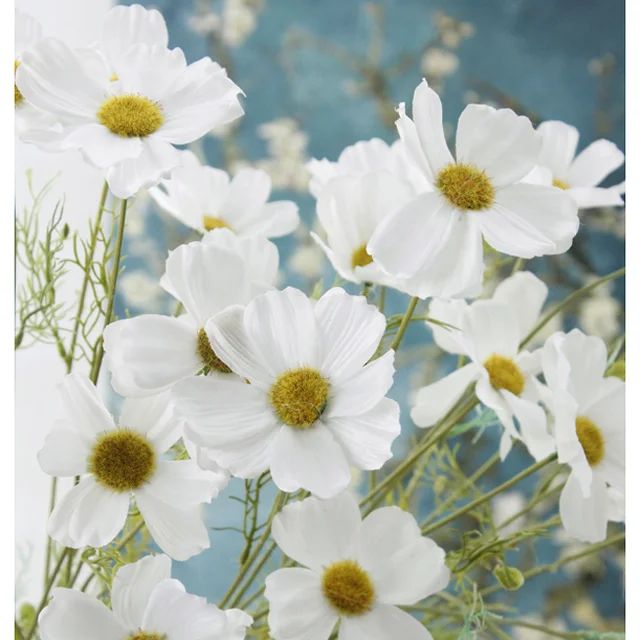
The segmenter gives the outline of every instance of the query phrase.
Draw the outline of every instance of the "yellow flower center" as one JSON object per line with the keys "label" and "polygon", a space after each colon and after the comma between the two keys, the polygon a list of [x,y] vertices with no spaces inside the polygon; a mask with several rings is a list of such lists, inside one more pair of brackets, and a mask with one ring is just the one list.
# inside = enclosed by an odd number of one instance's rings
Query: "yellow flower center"
{"label": "yellow flower center", "polygon": [[562,180],[555,178],[553,180],[553,186],[557,187],[563,190],[568,190],[571,186],[566,182]]}
{"label": "yellow flower center", "polygon": [[112,82],[118,81],[119,79],[118,75],[114,73],[109,77],[109,81]]}
{"label": "yellow flower center", "polygon": [[204,328],[201,328],[198,332],[197,349],[197,353],[204,364],[209,370],[214,370],[223,373],[231,373],[231,369],[215,354]]}
{"label": "yellow flower center", "polygon": [[523,392],[525,385],[525,376],[517,365],[510,359],[493,353],[484,363],[484,367],[488,372],[491,384],[496,390],[505,389],[518,396]]}
{"label": "yellow flower center", "polygon": [[17,106],[21,104],[24,100],[24,98],[17,86],[15,82],[15,73],[21,63],[16,59],[14,62],[14,105]]}
{"label": "yellow flower center", "polygon": [[167,640],[167,634],[152,633],[148,633],[140,630],[132,635],[128,636],[125,640]]}
{"label": "yellow flower center", "polygon": [[359,266],[363,267],[373,262],[373,258],[368,252],[365,243],[354,251],[352,255],[352,268],[354,269]]}
{"label": "yellow flower center", "polygon": [[375,600],[375,591],[370,577],[355,561],[345,560],[334,563],[325,569],[322,579],[322,588],[325,596],[331,605],[338,613],[348,616],[357,616],[362,615],[370,611]]}
{"label": "yellow flower center", "polygon": [[145,137],[154,133],[162,126],[164,119],[160,106],[143,96],[132,94],[126,94],[110,97],[102,104],[97,113],[98,121],[113,133],[125,137]]}
{"label": "yellow flower center", "polygon": [[206,230],[209,231],[216,229],[221,229],[226,228],[231,229],[230,225],[222,219],[214,216],[204,215],[203,218],[203,225]]}
{"label": "yellow flower center", "polygon": [[440,170],[436,179],[436,185],[449,203],[460,210],[471,210],[475,211],[485,209],[491,206],[495,200],[495,190],[486,173],[471,165],[457,164],[452,164]]}
{"label": "yellow flower center", "polygon": [[605,451],[605,443],[603,435],[596,425],[590,420],[583,416],[576,417],[576,433],[584,452],[588,462],[591,467],[597,466],[602,461]]}
{"label": "yellow flower center", "polygon": [[297,429],[306,429],[312,426],[322,414],[326,407],[330,387],[329,383],[318,371],[311,368],[301,368],[286,372],[278,377],[269,392],[270,403],[279,419],[286,424]]}
{"label": "yellow flower center", "polygon": [[156,454],[150,442],[142,434],[123,428],[102,435],[94,447],[89,460],[89,470],[100,484],[117,492],[125,492],[137,489],[150,479],[156,468]]}

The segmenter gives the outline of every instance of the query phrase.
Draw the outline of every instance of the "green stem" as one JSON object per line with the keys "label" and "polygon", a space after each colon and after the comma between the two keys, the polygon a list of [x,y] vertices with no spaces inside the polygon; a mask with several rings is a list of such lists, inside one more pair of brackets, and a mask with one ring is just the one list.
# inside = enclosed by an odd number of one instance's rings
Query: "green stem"
{"label": "green stem", "polygon": [[512,275],[515,274],[523,268],[526,261],[522,258],[518,258],[515,262],[512,271]]}
{"label": "green stem", "polygon": [[418,297],[413,297],[410,301],[402,320],[393,342],[389,348],[396,351],[402,342],[403,338],[419,299]]}
{"label": "green stem", "polygon": [[104,354],[103,338],[102,337],[105,329],[112,321],[113,311],[118,277],[120,272],[120,263],[126,220],[127,204],[127,200],[123,199],[121,202],[120,212],[118,222],[118,230],[115,247],[111,274],[110,279],[108,300],[103,329],[100,337],[96,355],[93,362],[90,377],[93,383],[97,385],[97,382]]}
{"label": "green stem", "polygon": [[600,278],[576,291],[570,295],[559,305],[550,311],[541,319],[520,344],[520,349],[524,348],[539,331],[559,313],[569,306],[578,299],[585,295],[602,284],[622,276],[625,274],[626,268],[624,267],[618,270]]}
{"label": "green stem", "polygon": [[553,454],[545,459],[530,466],[506,482],[502,484],[468,504],[455,511],[446,517],[435,523],[422,529],[422,534],[425,536],[429,534],[483,504],[484,504],[497,495],[509,489],[517,484],[522,480],[536,472],[557,459],[557,455]]}
{"label": "green stem", "polygon": [[[560,558],[557,562],[539,566],[523,572],[525,580],[542,574],[548,572],[555,572],[560,568],[565,565],[593,554],[601,550],[624,540],[626,536],[625,532],[621,532],[599,543],[594,544],[580,552]],[[483,597],[494,593],[502,589],[501,584],[496,584],[481,591],[480,594]]]}
{"label": "green stem", "polygon": [[519,627],[537,631],[545,634],[545,636],[565,639],[570,640],[574,640],[581,637],[578,633],[558,631],[543,625],[539,625],[522,620],[504,618],[499,620],[495,620],[495,623],[507,626]]}
{"label": "green stem", "polygon": [[498,532],[499,531],[505,528],[510,524],[527,513],[538,504],[542,501],[561,491],[565,484],[556,487],[545,493],[539,495],[534,498],[522,509],[511,516],[497,527]]}
{"label": "green stem", "polygon": [[381,313],[384,313],[386,301],[386,291],[387,291],[385,286],[380,287],[380,292],[378,304],[378,308]]}
{"label": "green stem", "polygon": [[281,509],[285,502],[286,494],[280,490],[274,502],[264,530],[261,536],[248,559],[242,566],[235,578],[220,602],[218,606],[222,609],[227,604],[257,558],[270,536],[272,521],[275,516]]}
{"label": "green stem", "polygon": [[255,579],[277,547],[277,543],[272,542],[249,575],[243,587],[239,591],[228,607],[233,608],[237,606],[243,596],[253,583]]}

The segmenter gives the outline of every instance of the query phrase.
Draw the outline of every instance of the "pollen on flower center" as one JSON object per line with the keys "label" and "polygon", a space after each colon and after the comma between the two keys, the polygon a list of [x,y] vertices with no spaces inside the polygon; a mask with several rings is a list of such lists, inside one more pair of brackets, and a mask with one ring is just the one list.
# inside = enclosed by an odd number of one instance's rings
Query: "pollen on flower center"
{"label": "pollen on flower center", "polygon": [[497,390],[505,389],[516,395],[520,395],[524,389],[525,385],[525,376],[517,365],[510,359],[493,353],[484,363],[484,367],[487,371],[489,375],[491,385]]}
{"label": "pollen on flower center", "polygon": [[310,368],[301,368],[291,370],[279,376],[269,392],[269,400],[279,419],[286,424],[297,429],[306,429],[312,426],[322,414],[326,407],[330,387],[329,383],[317,370]]}
{"label": "pollen on flower center", "polygon": [[[14,105],[17,106],[23,102],[24,98],[22,94],[18,88],[14,79]],[[20,64],[19,60],[14,60],[14,75],[17,70]]]}
{"label": "pollen on flower center", "polygon": [[373,258],[368,252],[365,244],[354,250],[351,260],[353,269],[359,266],[363,267],[373,262]]}
{"label": "pollen on flower center", "polygon": [[89,460],[89,469],[97,481],[104,486],[117,492],[123,492],[135,490],[144,484],[153,474],[156,468],[156,454],[150,442],[142,434],[123,428],[118,430],[106,433],[101,436],[94,447]]}
{"label": "pollen on flower center", "polygon": [[215,354],[204,328],[202,328],[198,331],[197,348],[197,353],[204,365],[210,369],[223,373],[231,373],[231,369]]}
{"label": "pollen on flower center", "polygon": [[491,206],[495,199],[495,190],[486,173],[471,165],[457,164],[452,164],[440,170],[436,179],[436,185],[449,203],[458,209],[475,211],[485,209]]}
{"label": "pollen on flower center", "polygon": [[590,466],[595,467],[602,461],[605,451],[605,445],[604,438],[599,428],[590,420],[583,416],[576,417],[576,433],[584,452]]}
{"label": "pollen on flower center", "polygon": [[111,97],[102,104],[97,113],[98,121],[113,133],[125,137],[146,137],[157,131],[162,125],[164,121],[164,116],[158,104],[143,96],[132,94],[126,94]]}
{"label": "pollen on flower center", "polygon": [[325,596],[333,608],[343,615],[352,616],[359,616],[370,611],[375,599],[375,591],[370,577],[355,561],[345,560],[334,563],[325,569],[322,579],[322,588]]}
{"label": "pollen on flower center", "polygon": [[230,225],[222,219],[214,216],[204,215],[203,218],[203,225],[206,230],[209,231],[216,229],[221,229],[226,228],[231,229]]}
{"label": "pollen on flower center", "polygon": [[167,634],[152,633],[148,633],[140,630],[132,635],[128,636],[125,640],[167,640]]}
{"label": "pollen on flower center", "polygon": [[563,190],[568,190],[571,186],[566,182],[560,179],[554,178],[553,181],[553,186],[557,187]]}

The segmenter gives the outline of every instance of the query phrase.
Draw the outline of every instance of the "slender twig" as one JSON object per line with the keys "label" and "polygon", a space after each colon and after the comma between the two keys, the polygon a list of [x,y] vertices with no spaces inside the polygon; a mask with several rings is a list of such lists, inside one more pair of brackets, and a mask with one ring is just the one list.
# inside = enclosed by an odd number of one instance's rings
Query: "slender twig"
{"label": "slender twig", "polygon": [[416,306],[419,301],[419,297],[413,297],[410,301],[402,320],[401,324],[391,345],[390,348],[396,352],[402,341]]}

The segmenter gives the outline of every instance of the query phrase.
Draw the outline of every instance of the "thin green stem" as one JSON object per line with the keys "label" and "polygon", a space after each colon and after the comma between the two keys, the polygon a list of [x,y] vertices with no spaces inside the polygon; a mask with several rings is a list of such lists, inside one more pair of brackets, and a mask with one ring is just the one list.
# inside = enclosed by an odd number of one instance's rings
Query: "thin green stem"
{"label": "thin green stem", "polygon": [[568,640],[574,640],[581,637],[579,634],[571,632],[564,632],[552,629],[544,625],[535,624],[527,621],[507,618],[502,619],[493,621],[497,624],[508,626],[519,627],[537,631],[545,634],[545,636],[565,639]]}
{"label": "thin green stem", "polygon": [[499,525],[496,530],[500,531],[527,513],[541,502],[555,494],[560,492],[564,486],[564,483],[562,485],[555,487],[549,491],[541,494],[532,499],[526,506],[511,516]]}
{"label": "thin green stem", "polygon": [[380,291],[378,303],[378,308],[381,313],[384,313],[385,309],[386,300],[386,296],[387,290],[385,286],[380,287]]}
{"label": "thin green stem", "polygon": [[120,272],[120,262],[123,243],[126,220],[127,204],[127,199],[122,199],[121,204],[118,222],[118,229],[115,246],[112,269],[110,277],[109,293],[104,323],[96,355],[91,370],[90,378],[95,385],[97,382],[104,354],[103,337],[104,330],[112,321],[113,311],[118,277]]}
{"label": "thin green stem", "polygon": [[419,297],[413,297],[410,301],[397,332],[393,342],[389,348],[396,352],[403,339],[408,326],[414,311],[419,301]]}
{"label": "thin green stem", "polygon": [[502,484],[468,504],[453,512],[446,517],[422,529],[422,534],[426,536],[463,515],[487,502],[497,495],[509,489],[531,475],[557,459],[557,455],[553,454],[545,459],[530,466],[506,482]]}
{"label": "thin green stem", "polygon": [[522,258],[518,258],[515,262],[512,271],[512,275],[517,273],[519,271],[524,267],[526,261]]}
{"label": "thin green stem", "polygon": [[[624,540],[626,536],[625,532],[621,532],[599,543],[594,544],[579,552],[560,558],[557,562],[538,566],[522,573],[526,580],[548,572],[555,572],[560,568],[565,565],[593,554],[603,549],[616,544]],[[502,589],[501,584],[496,584],[481,591],[480,594],[483,597],[490,595]]]}
{"label": "thin green stem", "polygon": [[277,543],[272,542],[265,552],[260,560],[256,564],[254,568],[248,577],[243,587],[238,592],[228,607],[232,608],[236,607],[246,592],[250,587],[270,557],[277,547]]}
{"label": "thin green stem", "polygon": [[271,533],[271,527],[273,519],[283,506],[285,502],[286,494],[280,490],[274,502],[264,530],[247,561],[243,564],[235,578],[220,602],[218,606],[222,608],[230,601],[235,591],[244,579],[269,538]]}
{"label": "thin green stem", "polygon": [[520,344],[520,349],[524,348],[539,331],[545,326],[559,313],[569,306],[574,302],[602,284],[622,276],[625,274],[626,268],[624,267],[618,270],[600,278],[576,291],[570,295],[560,304],[546,314],[533,328]]}

